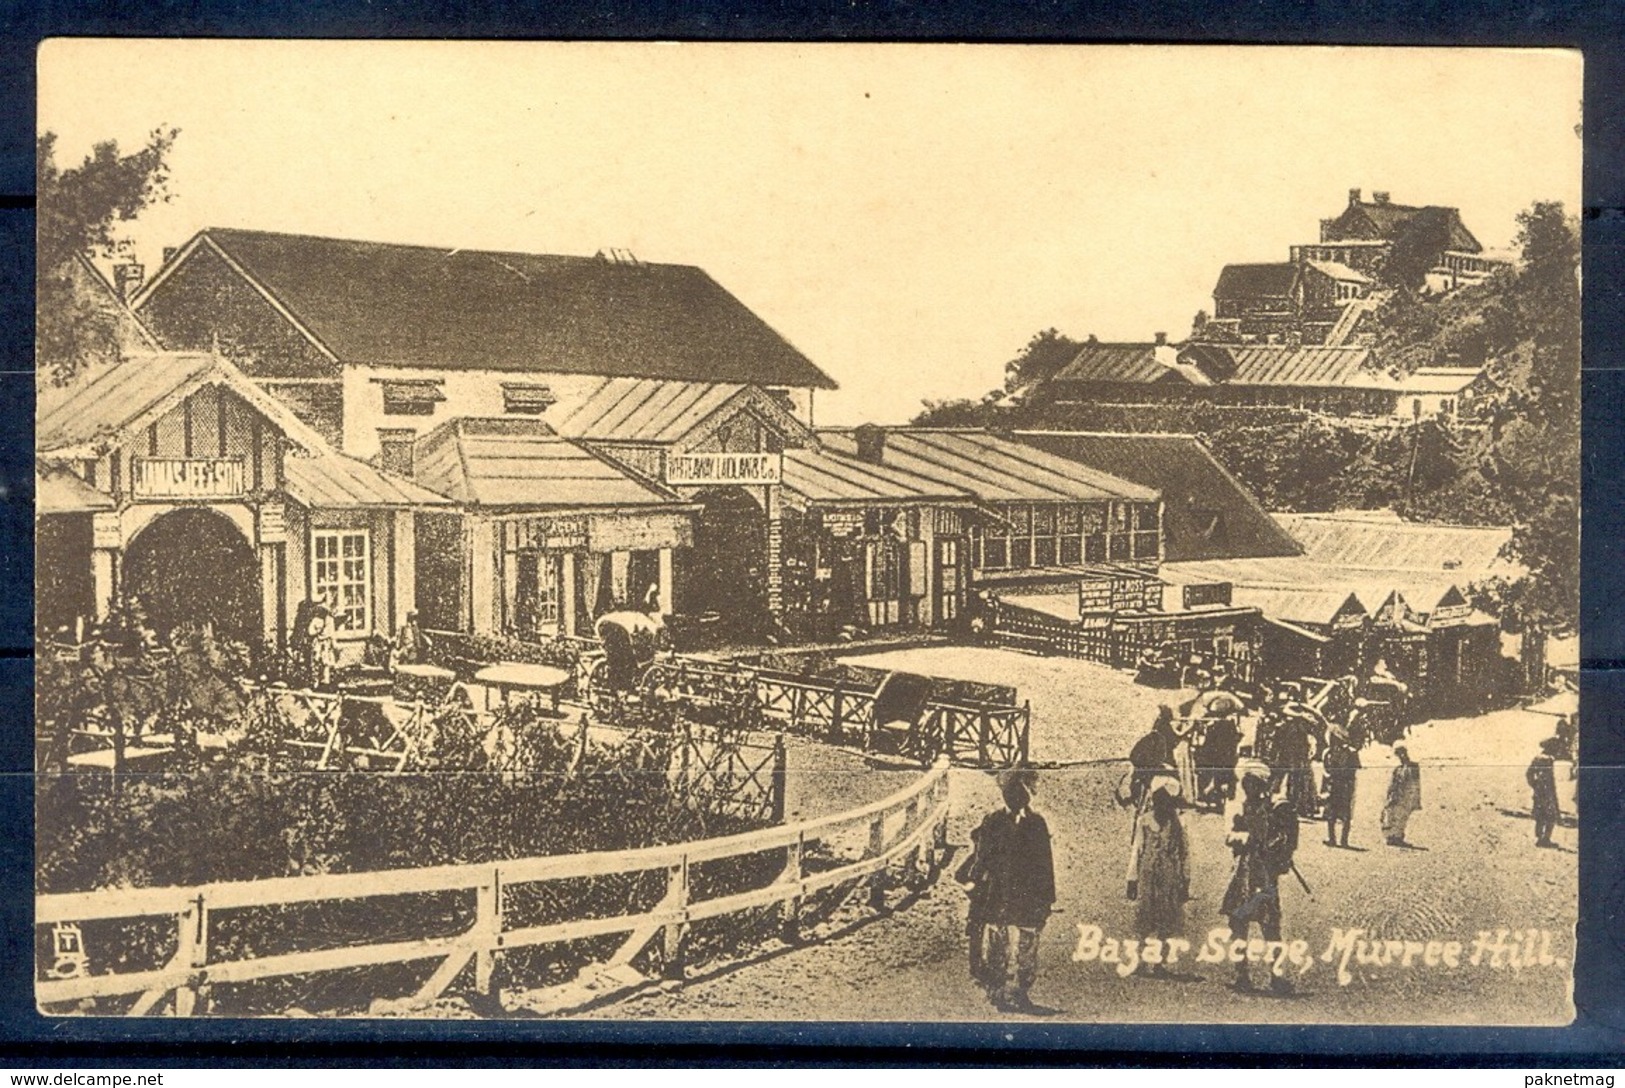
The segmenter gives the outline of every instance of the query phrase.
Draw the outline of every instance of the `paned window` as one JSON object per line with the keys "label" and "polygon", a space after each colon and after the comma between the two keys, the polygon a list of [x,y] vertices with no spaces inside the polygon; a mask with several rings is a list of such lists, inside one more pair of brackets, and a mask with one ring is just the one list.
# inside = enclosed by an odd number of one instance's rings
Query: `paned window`
{"label": "paned window", "polygon": [[371,632],[371,599],[372,577],[368,531],[364,529],[322,530],[311,531],[311,599],[327,606],[333,616],[335,635],[365,635]]}

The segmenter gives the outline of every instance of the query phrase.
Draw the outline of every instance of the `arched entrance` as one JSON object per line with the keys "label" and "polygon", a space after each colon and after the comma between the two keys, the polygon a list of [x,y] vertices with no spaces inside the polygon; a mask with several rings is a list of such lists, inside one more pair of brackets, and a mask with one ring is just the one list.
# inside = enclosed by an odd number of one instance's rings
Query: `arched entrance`
{"label": "arched entrance", "polygon": [[262,638],[262,600],[258,565],[253,548],[230,519],[206,509],[188,508],[162,514],[141,531],[128,546],[124,561],[123,592],[141,603],[153,628],[161,634],[184,622],[212,623],[217,634],[251,644]]}
{"label": "arched entrance", "polygon": [[713,612],[718,618],[717,633],[725,637],[751,638],[768,629],[767,590],[767,517],[761,505],[741,488],[729,487],[704,491],[695,498],[703,507],[696,521],[694,548],[678,587],[677,610],[693,617]]}

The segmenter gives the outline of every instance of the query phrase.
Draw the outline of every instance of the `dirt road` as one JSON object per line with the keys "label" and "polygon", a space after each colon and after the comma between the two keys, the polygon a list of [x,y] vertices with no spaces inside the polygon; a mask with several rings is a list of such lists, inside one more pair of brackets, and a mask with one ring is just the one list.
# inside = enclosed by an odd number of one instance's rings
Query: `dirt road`
{"label": "dirt road", "polygon": [[[1368,748],[1357,788],[1353,850],[1325,846],[1324,825],[1303,822],[1298,862],[1314,896],[1291,884],[1283,893],[1286,939],[1304,941],[1308,970],[1295,976],[1296,995],[1286,998],[1239,994],[1228,988],[1231,966],[1196,959],[1210,931],[1223,923],[1216,910],[1232,865],[1219,815],[1191,814],[1192,886],[1185,933],[1192,945],[1168,980],[1122,975],[1112,962],[1076,961],[1081,926],[1098,928],[1102,938],[1128,938],[1133,933],[1133,906],[1124,895],[1128,817],[1111,799],[1121,764],[1063,767],[1043,772],[1035,807],[1047,817],[1055,843],[1059,903],[1042,941],[1040,977],[1032,997],[1060,1018],[1083,1021],[1446,1023],[1566,1023],[1577,898],[1576,833],[1571,820],[1557,832],[1561,850],[1535,849],[1523,770],[1553,720],[1519,711],[1428,724],[1415,729],[1408,746],[1423,769],[1423,808],[1410,823],[1411,850],[1384,845],[1379,816],[1392,759],[1384,748]],[[965,972],[964,893],[946,876],[915,903],[895,913],[856,919],[831,939],[708,970],[682,987],[594,1011],[596,1017],[737,1019],[1000,1020]],[[1034,698],[1034,729],[1073,752],[1119,753],[1146,722],[1095,708],[1133,706],[1140,694],[1116,690],[1127,678],[1091,666],[1078,675],[1054,667],[1079,664],[1009,655],[996,666]],[[955,771],[950,842],[964,844],[975,821],[998,801],[992,781],[980,771]],[[1369,936],[1418,943],[1408,958],[1398,947],[1386,964],[1350,962],[1341,982],[1335,931],[1357,929]],[[1528,966],[1484,953],[1476,967],[1468,962],[1481,932],[1493,943],[1500,929],[1535,933]],[[840,791],[854,797],[886,792],[896,781],[866,782],[855,768]],[[1439,960],[1450,940],[1463,946],[1454,969]],[[819,807],[811,778],[799,807]],[[1543,934],[1552,963],[1540,964]]]}

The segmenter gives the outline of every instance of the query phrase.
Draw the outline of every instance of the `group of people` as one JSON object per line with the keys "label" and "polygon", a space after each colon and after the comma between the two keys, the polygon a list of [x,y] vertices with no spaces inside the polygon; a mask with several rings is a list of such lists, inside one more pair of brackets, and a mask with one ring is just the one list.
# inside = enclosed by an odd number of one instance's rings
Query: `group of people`
{"label": "group of people", "polygon": [[[1153,726],[1129,751],[1130,768],[1115,792],[1118,803],[1133,810],[1125,890],[1134,907],[1137,936],[1165,940],[1183,935],[1190,892],[1190,843],[1184,820],[1187,809],[1222,812],[1234,869],[1218,907],[1235,939],[1247,939],[1255,928],[1265,941],[1281,940],[1281,884],[1290,875],[1308,889],[1296,866],[1300,819],[1325,819],[1328,846],[1348,848],[1360,760],[1359,748],[1344,729],[1330,728],[1313,709],[1279,694],[1259,713],[1250,697],[1210,681],[1176,713],[1171,706],[1160,707]],[[972,851],[956,875],[969,889],[968,933],[972,975],[1002,1012],[1032,1010],[1029,993],[1037,972],[1037,939],[1056,901],[1053,861],[1047,824],[1030,806],[1038,777],[1028,768],[999,773],[1003,807],[989,814],[972,834]],[[1409,818],[1421,807],[1421,771],[1404,744],[1393,746],[1396,759],[1380,821],[1386,842],[1404,847]],[[1246,959],[1236,965],[1234,985],[1244,991],[1255,987]],[[1277,993],[1292,989],[1286,976],[1272,970],[1267,985]],[[1167,973],[1164,963],[1142,963],[1140,969],[1152,975]],[[1318,788],[1314,766],[1322,767]]]}
{"label": "group of people", "polygon": [[[306,599],[297,607],[289,642],[292,676],[295,685],[319,691],[331,690],[336,684],[340,660],[335,623],[331,609],[323,602]],[[426,650],[416,611],[410,611],[393,639],[375,634],[367,640],[365,665],[387,669],[392,664],[420,663]]]}

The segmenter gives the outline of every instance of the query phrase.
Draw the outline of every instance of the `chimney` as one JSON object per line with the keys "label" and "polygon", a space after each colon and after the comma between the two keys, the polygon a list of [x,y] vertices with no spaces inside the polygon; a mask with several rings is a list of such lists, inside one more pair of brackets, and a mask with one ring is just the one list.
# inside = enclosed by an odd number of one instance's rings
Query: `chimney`
{"label": "chimney", "polygon": [[144,267],[136,261],[115,265],[113,270],[115,287],[121,299],[128,302],[141,287],[144,280]]}
{"label": "chimney", "polygon": [[1154,333],[1155,346],[1165,346],[1167,343],[1167,333],[1163,331],[1159,331]]}
{"label": "chimney", "polygon": [[168,265],[179,251],[179,247],[173,246],[165,246],[162,250],[162,265]]}
{"label": "chimney", "polygon": [[415,448],[416,432],[409,428],[380,428],[378,432],[380,450],[376,462],[380,469],[411,480],[415,475]]}
{"label": "chimney", "polygon": [[1387,205],[1390,201],[1390,193],[1386,191],[1374,191],[1372,195],[1374,203],[1381,205]]}
{"label": "chimney", "polygon": [[878,465],[883,463],[887,433],[885,429],[875,424],[862,424],[854,429],[857,457],[864,462]]}
{"label": "chimney", "polygon": [[1349,204],[1352,206],[1360,203],[1362,195],[1361,189],[1352,187],[1349,191]]}

